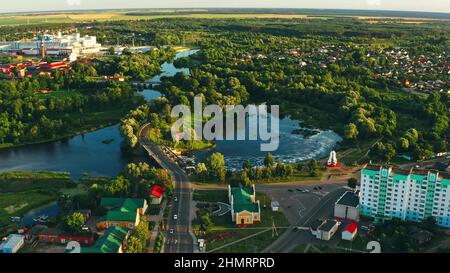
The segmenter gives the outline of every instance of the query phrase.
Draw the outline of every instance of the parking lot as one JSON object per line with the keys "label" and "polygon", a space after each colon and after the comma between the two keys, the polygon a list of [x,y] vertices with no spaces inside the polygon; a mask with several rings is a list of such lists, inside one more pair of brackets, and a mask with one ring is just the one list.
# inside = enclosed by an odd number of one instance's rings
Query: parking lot
{"label": "parking lot", "polygon": [[[279,201],[281,209],[288,219],[291,225],[297,225],[300,219],[308,213],[312,208],[317,206],[322,199],[324,197],[331,192],[343,187],[342,185],[334,184],[328,184],[313,186],[278,185],[274,184],[275,185],[262,185],[258,186],[258,190],[267,194],[274,201]],[[331,215],[333,214],[333,208],[329,208],[328,210]]]}

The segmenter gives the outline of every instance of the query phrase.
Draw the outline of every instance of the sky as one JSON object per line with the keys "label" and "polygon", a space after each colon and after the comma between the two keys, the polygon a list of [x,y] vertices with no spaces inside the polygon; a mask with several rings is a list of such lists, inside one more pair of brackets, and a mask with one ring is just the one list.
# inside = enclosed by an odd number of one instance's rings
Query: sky
{"label": "sky", "polygon": [[11,1],[1,0],[0,13],[9,12],[48,11],[61,10],[92,9],[144,8],[199,8],[203,7],[207,8],[216,7],[251,8],[257,7],[262,8],[307,8],[350,9],[392,10],[399,10],[441,12],[450,12],[450,0],[194,0],[91,0],[20,0],[20,4],[15,1]]}

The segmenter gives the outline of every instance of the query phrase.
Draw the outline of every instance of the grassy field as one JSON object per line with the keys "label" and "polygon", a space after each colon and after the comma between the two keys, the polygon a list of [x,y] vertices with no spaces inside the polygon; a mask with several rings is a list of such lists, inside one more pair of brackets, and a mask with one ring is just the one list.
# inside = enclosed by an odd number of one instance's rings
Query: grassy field
{"label": "grassy field", "polygon": [[77,186],[70,177],[70,173],[60,172],[8,172],[6,173],[0,173],[0,193],[6,193],[21,192],[33,190],[48,189],[54,189],[69,188]]}
{"label": "grassy field", "polygon": [[2,236],[12,231],[18,227],[18,226],[10,221],[9,217],[14,216],[21,216],[30,210],[49,203],[53,201],[57,200],[59,194],[57,190],[37,190],[35,191],[30,191],[10,193],[0,193],[0,235]]}
{"label": "grassy field", "polygon": [[[273,212],[270,208],[270,198],[265,194],[257,192],[257,198],[261,203],[261,223],[255,224],[248,228],[239,228],[232,222],[230,213],[219,217],[212,217],[213,225],[210,231],[205,234],[199,234],[199,224],[195,219],[193,222],[193,231],[198,234],[199,238],[205,238],[207,242],[207,252],[251,235],[261,232],[260,234],[232,245],[216,250],[220,253],[251,253],[255,251],[261,251],[269,245],[287,230],[288,222],[282,212]],[[217,190],[215,191],[198,191],[194,192],[194,200],[211,202],[227,200],[227,190]],[[278,228],[278,236],[272,237],[272,230],[264,231],[271,228],[274,223]]]}
{"label": "grassy field", "polygon": [[14,216],[20,216],[35,208],[42,206],[57,200],[61,193],[70,194],[79,194],[86,191],[86,186],[75,184],[68,173],[58,172],[17,172],[0,173],[0,236],[8,234],[19,227],[10,221],[9,217]]}
{"label": "grassy field", "polygon": [[[144,10],[108,10],[63,12],[18,14],[7,14],[0,16],[0,26],[6,26],[11,25],[44,24],[46,23],[51,24],[74,23],[98,21],[138,20],[168,18],[191,18],[214,19],[222,19],[226,18],[235,19],[260,18],[293,18],[326,19],[338,17],[351,17],[366,21],[370,23],[382,23],[387,20],[391,21],[394,20],[399,23],[412,24],[441,21],[448,21],[448,17],[436,18],[422,18],[418,12],[415,16],[407,13],[404,18],[399,14],[394,16],[383,14],[369,14],[365,15],[347,11],[341,11],[337,12],[333,11],[282,11],[274,9],[261,11],[251,11],[239,10],[233,11],[229,10],[215,11],[210,11],[206,9],[189,9],[185,10],[165,9],[146,9]],[[425,15],[422,17],[429,17],[429,15]]]}
{"label": "grassy field", "polygon": [[221,202],[228,203],[228,192],[225,190],[195,190],[193,194],[193,199],[194,201],[213,202]]}

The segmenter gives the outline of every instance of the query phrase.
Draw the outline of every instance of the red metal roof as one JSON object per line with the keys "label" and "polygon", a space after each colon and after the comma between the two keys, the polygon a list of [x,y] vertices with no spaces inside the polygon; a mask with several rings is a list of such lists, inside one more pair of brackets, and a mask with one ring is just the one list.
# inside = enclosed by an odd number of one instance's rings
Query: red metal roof
{"label": "red metal roof", "polygon": [[353,234],[357,229],[357,225],[354,223],[350,223],[352,224],[347,225],[345,229],[345,231],[347,231]]}
{"label": "red metal roof", "polygon": [[160,198],[163,194],[166,189],[167,188],[162,187],[158,185],[154,185],[151,190],[150,193],[150,195],[152,195],[157,198]]}

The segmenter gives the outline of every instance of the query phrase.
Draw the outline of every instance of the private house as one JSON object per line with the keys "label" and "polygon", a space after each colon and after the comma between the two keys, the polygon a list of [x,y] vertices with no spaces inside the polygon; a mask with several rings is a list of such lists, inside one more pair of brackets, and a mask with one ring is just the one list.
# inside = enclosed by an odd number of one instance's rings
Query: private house
{"label": "private house", "polygon": [[161,204],[166,188],[158,185],[154,185],[150,190],[150,193],[149,193],[151,201],[151,204],[156,205],[157,205]]}
{"label": "private house", "polygon": [[335,220],[328,220],[326,221],[321,222],[321,224],[316,227],[312,227],[310,228],[313,235],[315,235],[317,239],[329,241],[337,231],[340,224],[341,223]]}
{"label": "private house", "polygon": [[342,240],[346,240],[351,241],[354,239],[357,234],[357,226],[355,223],[351,223],[347,225],[342,233]]}
{"label": "private house", "polygon": [[101,206],[108,210],[107,214],[98,221],[97,226],[98,229],[107,229],[114,226],[119,226],[125,228],[132,229],[136,227],[140,222],[140,216],[144,214],[148,207],[146,199],[119,198],[101,198]]}
{"label": "private house", "polygon": [[106,230],[104,234],[98,239],[92,247],[87,247],[81,248],[81,253],[122,253],[124,252],[126,240],[128,239],[129,231],[125,228],[118,226],[112,226]]}
{"label": "private house", "polygon": [[251,187],[243,187],[245,188],[237,187],[233,187],[233,188],[229,186],[228,195],[231,208],[232,221],[236,223],[236,225],[241,226],[251,225],[257,223],[261,221],[260,208],[260,204],[259,200],[256,200],[256,194],[255,187],[254,185]]}

